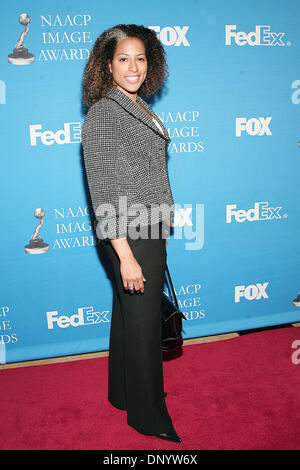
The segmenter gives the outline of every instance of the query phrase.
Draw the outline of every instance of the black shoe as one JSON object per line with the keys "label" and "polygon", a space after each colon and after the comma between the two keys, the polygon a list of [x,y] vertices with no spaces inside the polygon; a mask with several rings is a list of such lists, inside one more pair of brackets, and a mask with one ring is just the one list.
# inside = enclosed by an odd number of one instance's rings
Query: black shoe
{"label": "black shoe", "polygon": [[182,439],[177,435],[175,431],[169,433],[164,433],[154,434],[154,436],[162,439],[179,443],[183,442],[182,441]]}

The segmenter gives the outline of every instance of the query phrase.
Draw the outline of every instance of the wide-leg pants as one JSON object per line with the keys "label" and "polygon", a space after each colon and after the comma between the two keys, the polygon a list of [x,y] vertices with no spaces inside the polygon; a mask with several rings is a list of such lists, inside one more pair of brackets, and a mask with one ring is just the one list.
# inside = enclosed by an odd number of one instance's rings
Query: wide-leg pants
{"label": "wide-leg pants", "polygon": [[145,434],[168,433],[174,429],[164,398],[163,367],[163,361],[161,345],[161,298],[163,289],[166,264],[166,254],[165,239],[140,238],[136,240],[126,237],[135,258],[140,265],[146,281],[144,285],[144,293],[132,293],[128,290],[124,289],[120,272],[120,262],[117,254],[110,242],[101,241],[112,264],[114,277],[113,286],[113,303],[110,336],[108,382],[108,399],[113,406],[123,410],[127,410],[127,423],[139,432]]}

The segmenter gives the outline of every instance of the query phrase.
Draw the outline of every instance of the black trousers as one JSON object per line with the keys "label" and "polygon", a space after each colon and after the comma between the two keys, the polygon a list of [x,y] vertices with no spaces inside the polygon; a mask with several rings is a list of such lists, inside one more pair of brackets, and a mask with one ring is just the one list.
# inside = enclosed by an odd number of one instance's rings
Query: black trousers
{"label": "black trousers", "polygon": [[144,285],[144,293],[131,292],[123,288],[119,258],[110,242],[101,241],[112,264],[114,276],[113,287],[113,303],[110,336],[109,356],[108,399],[113,406],[123,410],[127,410],[127,423],[136,430],[141,433],[150,435],[164,432],[168,433],[174,429],[164,398],[163,369],[163,361],[161,345],[161,298],[163,289],[166,264],[166,254],[165,239],[160,235],[160,239],[140,238],[136,240],[126,237],[137,261],[140,265],[146,281]]}

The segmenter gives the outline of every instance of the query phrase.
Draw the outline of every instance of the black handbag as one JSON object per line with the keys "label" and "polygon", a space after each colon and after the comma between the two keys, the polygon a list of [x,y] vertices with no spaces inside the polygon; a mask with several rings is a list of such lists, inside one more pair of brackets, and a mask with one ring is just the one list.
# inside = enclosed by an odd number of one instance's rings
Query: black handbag
{"label": "black handbag", "polygon": [[166,272],[168,281],[169,289],[172,292],[173,302],[170,298],[164,291],[162,297],[161,318],[162,316],[162,351],[169,351],[179,347],[183,344],[182,331],[182,319],[186,319],[183,313],[180,311],[169,271],[168,266],[166,266]]}

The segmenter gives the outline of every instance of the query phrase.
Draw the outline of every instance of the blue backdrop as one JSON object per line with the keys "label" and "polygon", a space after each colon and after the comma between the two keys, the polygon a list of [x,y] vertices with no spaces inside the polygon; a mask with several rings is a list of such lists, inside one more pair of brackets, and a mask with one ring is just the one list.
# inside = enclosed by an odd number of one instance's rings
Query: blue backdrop
{"label": "blue backdrop", "polygon": [[[299,145],[300,75],[299,71],[300,37],[299,26],[300,4],[298,0],[253,0],[249,2],[213,0],[164,2],[152,0],[151,4],[134,0],[109,2],[94,0],[88,2],[59,0],[33,2],[16,0],[2,5],[5,21],[1,23],[1,42],[0,107],[2,120],[1,171],[1,223],[0,347],[2,363],[108,349],[112,299],[112,290],[92,226],[81,152],[81,128],[84,117],[81,101],[82,74],[91,48],[102,31],[118,23],[137,23],[154,29],[165,47],[170,77],[160,98],[149,103],[163,120],[171,137],[169,148],[169,173],[176,206],[174,232],[168,242],[168,262],[179,304],[187,319],[184,323],[184,338],[188,338],[297,321],[300,309],[292,304],[300,289],[300,271]],[[25,26],[18,21],[22,12],[30,15],[30,23],[22,42],[28,50],[27,62],[19,64],[12,53]],[[33,233],[43,239],[44,249],[38,254],[29,248]]]}

